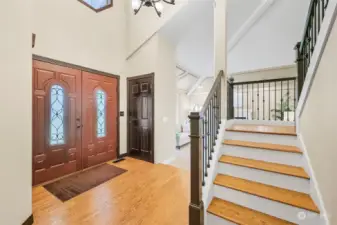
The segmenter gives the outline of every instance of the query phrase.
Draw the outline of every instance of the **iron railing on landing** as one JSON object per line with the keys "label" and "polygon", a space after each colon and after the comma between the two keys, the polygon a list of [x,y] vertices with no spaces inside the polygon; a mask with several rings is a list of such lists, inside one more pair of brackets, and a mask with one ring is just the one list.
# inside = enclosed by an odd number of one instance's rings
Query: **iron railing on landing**
{"label": "iron railing on landing", "polygon": [[326,12],[329,2],[329,0],[311,0],[308,14],[304,32],[302,40],[296,44],[295,48],[297,56],[297,61],[296,59],[298,71],[298,99],[301,94],[302,89],[312,57],[318,38],[321,29],[321,25],[325,16]]}
{"label": "iron railing on landing", "polygon": [[264,80],[243,82],[235,83],[233,78],[228,81],[227,90],[227,119],[259,120],[270,120],[291,121],[295,121],[295,111],[297,103],[297,99],[296,96],[297,92],[296,77],[290,78]]}
{"label": "iron railing on landing", "polygon": [[210,162],[213,156],[215,143],[217,138],[218,131],[221,123],[221,115],[222,95],[221,93],[224,74],[221,70],[215,80],[203,107],[200,112],[193,112],[189,115],[191,128],[190,131],[191,142],[190,146],[191,150],[191,198],[189,208],[189,225],[199,225],[204,223],[204,204],[202,200],[202,188],[205,184],[205,179],[209,174],[208,168],[210,168]]}

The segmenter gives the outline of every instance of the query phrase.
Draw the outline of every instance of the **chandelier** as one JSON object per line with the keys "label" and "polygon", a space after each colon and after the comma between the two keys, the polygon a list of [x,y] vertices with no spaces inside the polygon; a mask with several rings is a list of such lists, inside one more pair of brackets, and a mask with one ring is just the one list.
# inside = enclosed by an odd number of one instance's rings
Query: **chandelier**
{"label": "chandelier", "polygon": [[162,13],[163,7],[164,7],[162,2],[166,2],[165,3],[174,5],[175,4],[175,0],[132,0],[132,7],[133,9],[135,14],[137,14],[143,6],[149,7],[153,7],[155,10],[158,16],[160,17]]}

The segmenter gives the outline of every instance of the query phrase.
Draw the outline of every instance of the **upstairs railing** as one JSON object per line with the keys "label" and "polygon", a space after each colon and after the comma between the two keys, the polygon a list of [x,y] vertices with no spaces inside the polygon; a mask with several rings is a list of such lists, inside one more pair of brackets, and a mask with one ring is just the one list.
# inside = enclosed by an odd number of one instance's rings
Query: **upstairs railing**
{"label": "upstairs railing", "polygon": [[329,0],[312,0],[310,4],[308,15],[302,40],[296,44],[295,48],[297,56],[297,61],[296,59],[298,71],[298,98],[300,96],[307,73],[312,57],[318,38],[321,29],[321,25],[326,13],[327,5],[328,7]]}
{"label": "upstairs railing", "polygon": [[202,188],[205,184],[206,177],[209,176],[210,161],[213,156],[215,143],[217,138],[218,131],[221,123],[222,85],[224,77],[223,71],[220,71],[218,75],[200,112],[193,112],[189,115],[191,128],[190,130],[191,144],[190,146],[191,150],[191,198],[189,208],[189,225],[199,225],[204,223],[204,204],[202,200]]}
{"label": "upstairs railing", "polygon": [[295,117],[295,111],[297,103],[296,94],[297,89],[296,84],[296,77],[288,78],[265,80],[242,82],[235,83],[233,78],[228,81],[227,90],[227,119],[259,120],[271,120],[290,121],[294,121]]}

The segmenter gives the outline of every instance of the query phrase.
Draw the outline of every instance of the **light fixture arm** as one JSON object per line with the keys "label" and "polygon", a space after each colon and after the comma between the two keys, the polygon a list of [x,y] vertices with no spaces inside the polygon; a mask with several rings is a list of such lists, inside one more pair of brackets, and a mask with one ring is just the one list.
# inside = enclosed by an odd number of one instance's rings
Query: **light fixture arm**
{"label": "light fixture arm", "polygon": [[155,3],[154,0],[151,0],[153,6],[158,16],[161,17],[161,13],[157,8]]}
{"label": "light fixture arm", "polygon": [[168,4],[176,5],[175,4],[175,0],[169,0],[171,1],[163,0],[162,1]]}
{"label": "light fixture arm", "polygon": [[134,9],[134,14],[136,15],[140,10],[144,4],[144,3],[145,2],[141,1],[139,6],[138,9]]}

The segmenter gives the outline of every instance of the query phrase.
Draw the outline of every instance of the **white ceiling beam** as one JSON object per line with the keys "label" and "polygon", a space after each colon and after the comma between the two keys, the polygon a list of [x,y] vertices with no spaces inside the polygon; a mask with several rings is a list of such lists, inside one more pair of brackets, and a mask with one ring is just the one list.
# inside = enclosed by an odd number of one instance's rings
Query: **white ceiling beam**
{"label": "white ceiling beam", "polygon": [[189,96],[197,89],[199,85],[201,85],[206,78],[204,75],[202,78],[201,76],[189,90],[188,89],[187,96]]}
{"label": "white ceiling beam", "polygon": [[180,65],[177,65],[176,67],[181,70],[185,71],[186,72],[190,75],[196,78],[199,78],[200,76],[193,73]]}
{"label": "white ceiling beam", "polygon": [[178,80],[179,80],[188,75],[188,73],[186,71],[182,73],[183,74],[178,75]]}
{"label": "white ceiling beam", "polygon": [[229,41],[227,51],[230,52],[239,42],[248,32],[254,25],[266,12],[273,4],[276,1],[274,0],[264,0],[264,1],[253,13],[245,22],[233,36]]}

